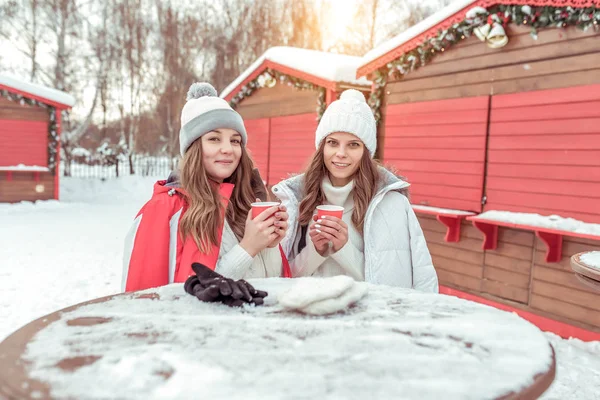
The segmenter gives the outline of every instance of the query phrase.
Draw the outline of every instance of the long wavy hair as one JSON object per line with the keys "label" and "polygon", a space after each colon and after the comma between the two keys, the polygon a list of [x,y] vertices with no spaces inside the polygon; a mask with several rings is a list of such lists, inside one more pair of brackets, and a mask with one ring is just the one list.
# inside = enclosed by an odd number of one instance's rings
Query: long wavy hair
{"label": "long wavy hair", "polygon": [[[180,165],[181,184],[186,193],[185,198],[188,204],[188,209],[181,218],[180,225],[180,231],[183,239],[191,236],[203,253],[208,253],[213,245],[218,245],[219,241],[217,234],[223,223],[223,209],[222,200],[218,190],[218,183],[211,180],[206,173],[202,160],[202,145],[201,140],[196,140],[184,155]],[[223,181],[235,185],[230,201],[225,213],[225,217],[237,238],[241,240],[244,235],[247,214],[256,198],[256,189],[253,185],[253,162],[246,150],[243,145],[239,164],[231,176]]]}
{"label": "long wavy hair", "polygon": [[[352,222],[355,228],[362,234],[363,232],[365,216],[369,205],[376,193],[379,180],[378,163],[370,158],[369,151],[365,148],[358,168],[354,176],[354,187],[353,191],[354,199],[354,210],[352,216]],[[300,225],[307,225],[311,222],[314,211],[318,205],[324,204],[325,198],[321,184],[325,176],[328,176],[328,171],[325,164],[324,155],[325,140],[323,140],[319,148],[314,154],[305,172],[304,181],[304,190],[305,196],[301,202],[299,208],[299,221]]]}

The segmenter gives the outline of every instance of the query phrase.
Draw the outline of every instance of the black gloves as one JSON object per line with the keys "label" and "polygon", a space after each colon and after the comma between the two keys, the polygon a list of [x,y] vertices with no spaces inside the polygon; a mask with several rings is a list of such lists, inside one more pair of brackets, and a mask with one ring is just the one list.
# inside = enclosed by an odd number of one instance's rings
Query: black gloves
{"label": "black gloves", "polygon": [[238,307],[246,303],[261,305],[265,302],[263,299],[267,296],[267,292],[257,290],[251,285],[243,279],[236,281],[226,278],[202,264],[198,263],[193,263],[192,268],[196,275],[188,278],[184,284],[184,288],[186,292],[197,297],[199,300],[207,302],[221,302],[229,306]]}

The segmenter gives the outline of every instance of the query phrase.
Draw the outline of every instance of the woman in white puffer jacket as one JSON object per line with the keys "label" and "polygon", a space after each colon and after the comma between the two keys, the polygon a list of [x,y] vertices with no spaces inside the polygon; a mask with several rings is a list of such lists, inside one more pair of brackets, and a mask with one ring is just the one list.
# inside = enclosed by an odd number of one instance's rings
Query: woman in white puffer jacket
{"label": "woman in white puffer jacket", "polygon": [[[428,292],[438,292],[438,279],[420,225],[406,196],[408,184],[372,160],[377,144],[375,119],[361,92],[351,89],[342,93],[340,99],[332,103],[325,112],[316,131],[316,151],[305,173],[278,183],[272,190],[287,208],[290,226],[281,244],[290,262],[293,277],[349,275],[356,280],[415,289]],[[342,219],[330,216],[317,220],[316,207],[322,203],[344,207]]]}

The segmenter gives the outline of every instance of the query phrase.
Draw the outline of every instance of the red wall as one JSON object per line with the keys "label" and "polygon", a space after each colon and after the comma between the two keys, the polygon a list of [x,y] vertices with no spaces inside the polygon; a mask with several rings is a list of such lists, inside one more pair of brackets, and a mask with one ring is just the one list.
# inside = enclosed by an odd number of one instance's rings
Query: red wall
{"label": "red wall", "polygon": [[411,185],[411,201],[416,204],[455,209],[481,211],[485,154],[485,147],[489,102],[489,96],[387,105],[385,112],[385,133],[383,157],[384,163],[394,165],[400,174],[406,176]]}
{"label": "red wall", "polygon": [[269,141],[270,118],[262,118],[260,119],[255,119],[245,120],[244,123],[248,136],[248,149],[256,167],[259,169],[262,179],[268,182]]}
{"label": "red wall", "polygon": [[0,166],[11,166],[21,164],[28,165],[47,166],[48,158],[47,148],[48,140],[47,136],[48,132],[47,122],[35,121],[11,120],[2,120],[0,123]]}
{"label": "red wall", "polygon": [[284,179],[288,178],[290,174],[302,172],[307,165],[310,157],[315,151],[315,132],[318,124],[315,113],[297,115],[271,118],[271,131],[269,173],[269,185],[274,185]]}
{"label": "red wall", "polygon": [[244,122],[249,136],[248,147],[253,159],[263,178],[270,186],[277,184],[282,180],[288,178],[290,174],[301,173],[305,168],[309,159],[315,151],[314,137],[317,126],[316,113],[288,116],[245,120]]}
{"label": "red wall", "polygon": [[556,214],[589,222],[600,223],[600,85],[585,86],[493,96],[490,123],[486,210],[500,210],[539,213],[545,215]]}

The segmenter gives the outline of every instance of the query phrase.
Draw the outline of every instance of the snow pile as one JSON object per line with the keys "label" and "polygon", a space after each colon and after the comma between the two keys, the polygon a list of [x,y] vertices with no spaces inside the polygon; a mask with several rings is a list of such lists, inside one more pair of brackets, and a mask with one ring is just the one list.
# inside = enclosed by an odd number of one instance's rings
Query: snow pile
{"label": "snow pile", "polygon": [[94,179],[76,178],[69,178],[63,183],[61,180],[61,201],[69,203],[75,202],[113,204],[114,203],[129,203],[134,202],[140,206],[151,197],[154,184],[158,180],[167,178],[167,176],[157,177],[146,177],[132,176],[128,175],[115,179],[111,179],[103,181]]}
{"label": "snow pile", "polygon": [[545,400],[596,400],[600,398],[598,391],[600,384],[600,342],[585,342],[573,338],[566,340],[552,333],[545,333],[547,338],[555,349],[557,362],[557,367],[556,378],[551,386],[540,399]]}
{"label": "snow pile", "polygon": [[421,211],[427,213],[435,213],[451,215],[459,215],[470,216],[477,214],[472,212],[461,210],[457,210],[441,208],[419,205],[412,205],[413,211],[417,212]]}
{"label": "snow pile", "polygon": [[[291,392],[297,398],[387,398],[399,395],[404,398],[434,399],[447,398],[475,399],[495,398],[530,385],[535,374],[547,372],[551,364],[551,349],[543,333],[517,315],[453,297],[369,284],[369,294],[346,312],[327,317],[313,317],[281,310],[275,299],[294,284],[293,280],[278,278],[251,280],[253,286],[270,292],[265,306],[236,309],[219,304],[203,303],[184,293],[180,283],[145,292],[158,294],[160,299],[137,298],[139,294],[122,295],[103,303],[90,304],[67,313],[35,336],[26,351],[30,376],[51,383],[53,396],[61,398],[137,398],[144,399],[171,398],[186,399],[209,398],[287,398]],[[100,358],[73,371],[65,371],[56,366],[61,360],[78,356],[95,356]],[[109,321],[92,327],[66,323],[80,317],[106,317]]]}
{"label": "snow pile", "polygon": [[2,74],[0,74],[0,85],[6,86],[41,98],[62,104],[71,107],[75,104],[75,98],[68,94],[59,90],[28,82]]}
{"label": "snow pile", "polygon": [[593,252],[588,252],[581,255],[580,260],[588,266],[600,269],[600,251],[591,251]]}
{"label": "snow pile", "polygon": [[[76,303],[116,293],[120,290],[124,238],[141,206],[150,198],[155,178],[126,177],[108,181],[61,178],[61,201],[22,202],[14,204],[0,203],[0,287],[0,340],[21,326],[41,316]],[[40,292],[40,282],[44,283]]]}
{"label": "snow pile", "polygon": [[220,97],[225,98],[238,86],[255,71],[267,60],[332,82],[343,82],[362,85],[368,88],[372,83],[365,78],[356,79],[356,71],[361,62],[361,57],[338,54],[306,49],[290,47],[279,46],[270,48],[228,86],[221,93]]}
{"label": "snow pile", "polygon": [[24,171],[41,172],[45,172],[50,170],[46,167],[38,166],[36,165],[30,166],[22,164],[17,164],[19,165],[11,166],[0,166],[0,171]]}
{"label": "snow pile", "polygon": [[539,214],[531,213],[522,213],[503,211],[496,211],[492,210],[477,215],[477,219],[483,219],[499,221],[515,224],[532,226],[565,231],[582,234],[595,235],[600,236],[600,224],[587,223],[571,218],[565,218],[557,215],[543,216]]}

